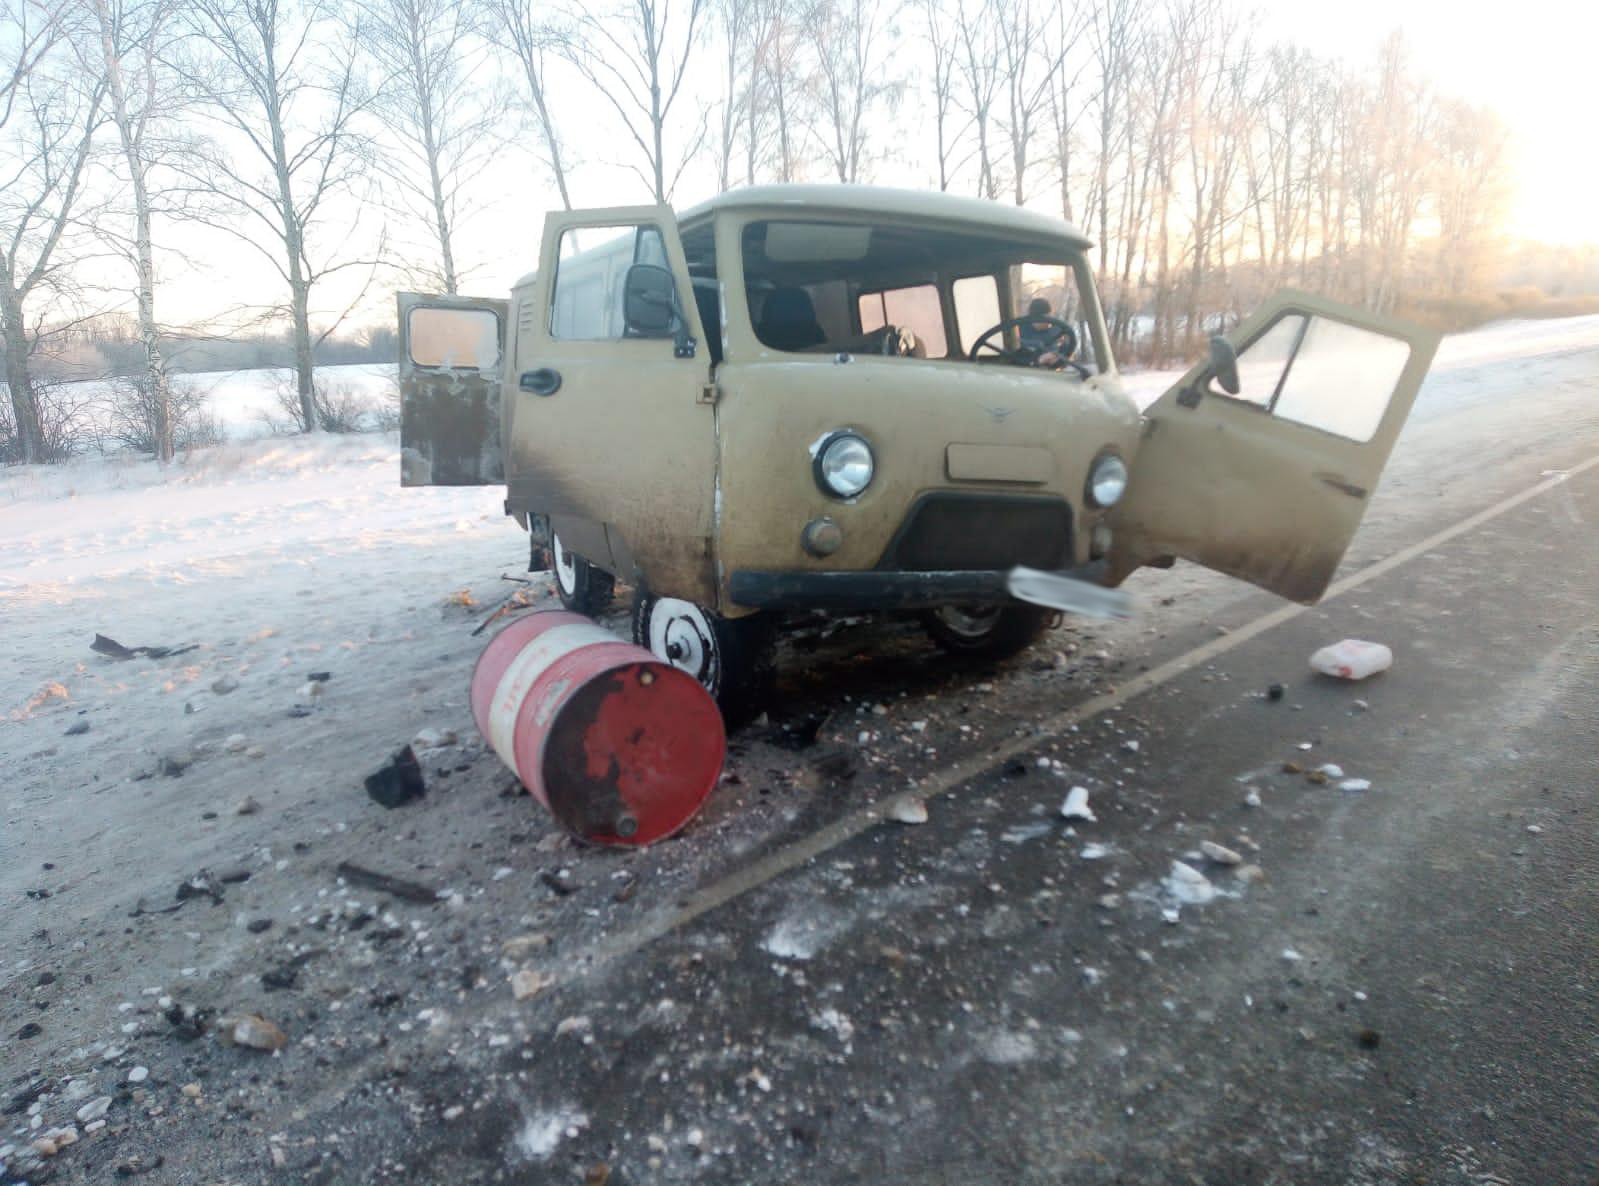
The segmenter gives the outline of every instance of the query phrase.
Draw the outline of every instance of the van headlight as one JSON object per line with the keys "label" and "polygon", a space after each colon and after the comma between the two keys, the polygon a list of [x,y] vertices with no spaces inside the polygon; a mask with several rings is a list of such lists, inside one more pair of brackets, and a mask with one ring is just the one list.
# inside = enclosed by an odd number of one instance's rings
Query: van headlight
{"label": "van headlight", "polygon": [[863,436],[849,430],[840,430],[831,434],[822,441],[815,453],[814,472],[817,483],[824,493],[843,499],[853,498],[866,489],[874,477],[875,463],[871,448]]}
{"label": "van headlight", "polygon": [[1112,507],[1124,494],[1128,479],[1128,471],[1125,463],[1118,455],[1106,453],[1096,459],[1090,468],[1085,493],[1088,504],[1098,508]]}

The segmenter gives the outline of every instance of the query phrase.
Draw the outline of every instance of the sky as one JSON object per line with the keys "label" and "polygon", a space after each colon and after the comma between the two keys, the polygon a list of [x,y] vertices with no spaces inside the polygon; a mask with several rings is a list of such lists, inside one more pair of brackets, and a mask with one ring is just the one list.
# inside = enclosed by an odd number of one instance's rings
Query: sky
{"label": "sky", "polygon": [[[1515,175],[1509,229],[1514,238],[1557,244],[1599,243],[1599,83],[1599,4],[1592,0],[1524,0],[1492,10],[1451,0],[1272,0],[1259,7],[1265,38],[1294,41],[1321,55],[1343,57],[1359,69],[1374,62],[1379,45],[1395,28],[1404,35],[1417,70],[1445,94],[1494,107],[1511,128]],[[559,204],[546,172],[522,153],[502,156],[478,182],[485,210],[463,233],[456,255],[469,267],[463,292],[502,297],[517,277],[534,268],[543,211]],[[219,290],[243,300],[273,300],[278,284],[265,265],[225,239],[205,253],[209,266],[167,269],[163,315],[173,322],[197,322],[217,314]],[[581,207],[646,201],[647,191],[633,174],[615,164],[627,148],[614,136],[566,125],[574,202]],[[413,287],[391,273],[378,276],[350,319],[351,327],[385,321],[393,315],[393,289]],[[317,305],[327,315],[355,300],[362,276],[353,273],[326,285]],[[674,197],[680,209],[712,196],[715,180],[708,169],[688,172]],[[925,163],[880,169],[878,181],[922,188],[933,184]],[[902,110],[892,123],[898,136],[923,128]],[[916,145],[915,157],[931,156],[931,147]],[[715,95],[720,84],[707,79],[706,90]]]}
{"label": "sky", "polygon": [[1324,54],[1344,56],[1355,62],[1369,61],[1390,29],[1402,30],[1418,69],[1444,93],[1496,109],[1509,126],[1516,152],[1516,191],[1508,227],[1514,237],[1556,244],[1599,243],[1599,11],[1596,0],[1525,0],[1493,5],[1447,0],[1317,0],[1307,3],[1277,0],[1261,6],[1267,30]]}

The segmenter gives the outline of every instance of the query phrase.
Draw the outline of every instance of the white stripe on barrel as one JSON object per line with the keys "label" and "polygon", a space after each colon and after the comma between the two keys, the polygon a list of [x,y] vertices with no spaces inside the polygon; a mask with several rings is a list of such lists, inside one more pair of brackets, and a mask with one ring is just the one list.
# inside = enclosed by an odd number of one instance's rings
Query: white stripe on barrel
{"label": "white stripe on barrel", "polygon": [[[517,766],[513,743],[517,717],[528,694],[538,680],[557,660],[579,648],[595,644],[620,642],[616,635],[595,624],[557,625],[541,634],[515,656],[498,682],[490,711],[488,740],[501,759],[514,770]],[[554,697],[547,697],[545,705],[553,707]],[[548,709],[539,724],[548,724]],[[566,689],[559,687],[550,690],[558,694]]]}

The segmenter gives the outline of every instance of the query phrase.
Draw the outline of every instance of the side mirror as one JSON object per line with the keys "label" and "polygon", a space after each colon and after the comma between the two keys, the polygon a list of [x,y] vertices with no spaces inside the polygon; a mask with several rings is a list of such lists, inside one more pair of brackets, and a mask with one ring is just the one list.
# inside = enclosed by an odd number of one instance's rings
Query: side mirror
{"label": "side mirror", "polygon": [[675,280],[670,270],[655,265],[639,263],[630,266],[624,278],[623,295],[624,324],[629,335],[643,337],[665,337],[670,335],[678,318]]}
{"label": "side mirror", "polygon": [[1209,352],[1210,368],[1216,383],[1228,395],[1239,395],[1241,386],[1237,368],[1237,354],[1231,343],[1220,335],[1212,335],[1209,340]]}

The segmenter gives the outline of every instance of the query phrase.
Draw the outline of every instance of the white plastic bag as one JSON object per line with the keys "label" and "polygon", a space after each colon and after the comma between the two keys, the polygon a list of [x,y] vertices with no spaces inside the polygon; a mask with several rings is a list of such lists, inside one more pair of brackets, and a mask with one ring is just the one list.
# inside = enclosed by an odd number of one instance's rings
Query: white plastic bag
{"label": "white plastic bag", "polygon": [[1353,639],[1345,639],[1335,644],[1321,648],[1310,657],[1310,667],[1319,673],[1348,680],[1361,680],[1389,668],[1393,660],[1392,649],[1382,644]]}

